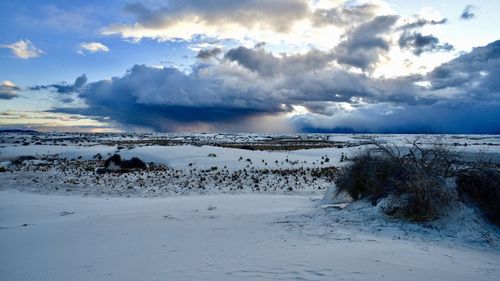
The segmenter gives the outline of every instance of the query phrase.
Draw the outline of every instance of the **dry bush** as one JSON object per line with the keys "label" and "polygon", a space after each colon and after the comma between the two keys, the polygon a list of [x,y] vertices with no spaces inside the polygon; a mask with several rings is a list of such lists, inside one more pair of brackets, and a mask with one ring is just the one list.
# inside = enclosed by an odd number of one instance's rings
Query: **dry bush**
{"label": "dry bush", "polygon": [[36,157],[31,155],[26,155],[28,156],[21,156],[16,159],[13,161],[11,162],[16,165],[20,165],[25,161],[34,160],[38,159]]}
{"label": "dry bush", "polygon": [[478,167],[476,168],[472,168],[465,170],[458,174],[456,179],[458,192],[462,199],[468,199],[473,202],[479,207],[480,207],[486,217],[492,222],[500,226],[500,170],[486,167]]}
{"label": "dry bush", "polygon": [[355,201],[364,198],[369,198],[375,201],[382,197],[386,196],[389,190],[394,188],[395,182],[390,179],[389,175],[395,174],[399,169],[399,165],[390,158],[374,155],[368,151],[351,159],[351,163],[338,171],[335,182],[337,186],[337,192],[347,192]]}
{"label": "dry bush", "polygon": [[404,148],[394,145],[385,145],[375,141],[372,142],[374,149],[369,149],[351,159],[351,163],[340,170],[336,179],[337,193],[346,192],[355,200],[366,199],[372,200],[374,204],[383,198],[390,198],[382,210],[389,215],[399,216],[415,220],[428,220],[437,217],[453,198],[451,190],[446,187],[445,179],[453,174],[457,156],[448,148],[436,141],[429,146],[422,148],[417,139],[409,143],[409,147]]}
{"label": "dry bush", "polygon": [[[120,155],[118,154],[114,154],[114,155],[107,159],[104,163],[104,170],[108,170],[112,162],[120,168],[116,171],[122,172],[125,172],[133,170],[142,170],[147,169],[147,166],[143,161],[136,157],[134,157],[129,160],[122,159]],[[101,170],[100,172],[105,172]]]}

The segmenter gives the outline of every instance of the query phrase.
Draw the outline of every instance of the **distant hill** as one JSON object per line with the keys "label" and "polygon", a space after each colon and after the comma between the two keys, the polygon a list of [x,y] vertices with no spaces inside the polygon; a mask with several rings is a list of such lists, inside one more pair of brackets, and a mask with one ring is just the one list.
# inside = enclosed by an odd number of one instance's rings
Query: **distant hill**
{"label": "distant hill", "polygon": [[0,129],[0,134],[5,133],[37,133],[39,132],[35,130],[31,130],[15,129]]}

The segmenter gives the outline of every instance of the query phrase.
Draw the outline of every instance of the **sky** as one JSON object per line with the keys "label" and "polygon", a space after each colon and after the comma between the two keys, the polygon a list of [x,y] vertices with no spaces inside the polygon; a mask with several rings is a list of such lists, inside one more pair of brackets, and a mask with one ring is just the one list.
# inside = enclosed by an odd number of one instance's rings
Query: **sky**
{"label": "sky", "polygon": [[135,1],[71,0],[3,0],[0,4],[0,129],[32,129],[41,131],[140,132],[221,132],[426,133],[500,134],[500,40],[500,2],[493,0],[447,0],[441,1],[365,0],[143,0]]}

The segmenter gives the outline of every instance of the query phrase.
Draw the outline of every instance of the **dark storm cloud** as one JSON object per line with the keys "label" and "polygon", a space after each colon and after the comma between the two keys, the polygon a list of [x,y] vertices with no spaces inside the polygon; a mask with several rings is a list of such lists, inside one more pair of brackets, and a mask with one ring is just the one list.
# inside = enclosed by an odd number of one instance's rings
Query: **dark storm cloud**
{"label": "dark storm cloud", "polygon": [[391,31],[399,17],[397,16],[391,15],[389,16],[379,16],[370,21],[360,25],[353,30],[347,32],[343,37],[347,39],[340,43],[335,49],[336,56],[339,63],[345,64],[359,68],[363,70],[367,70],[371,66],[378,61],[379,57],[390,49],[390,43],[384,36]]}
{"label": "dark storm cloud", "polygon": [[[424,76],[411,79],[399,78],[399,87],[394,79],[386,81],[386,91],[379,85],[383,82],[379,80],[375,84],[384,95],[372,101],[370,106],[362,107],[350,114],[332,114],[329,109],[318,104],[318,108],[311,107],[312,114],[299,117],[294,120],[295,125],[304,131],[327,132],[367,132],[390,133],[483,133],[496,134],[500,133],[500,82],[497,78],[500,74],[500,40],[486,46],[474,48],[471,52],[462,55],[438,67]],[[426,89],[410,88],[411,82],[417,80],[430,82],[431,86]]]}
{"label": "dark storm cloud", "polygon": [[303,132],[344,133],[429,133],[472,134],[499,134],[500,132],[500,112],[498,108],[500,104],[493,104],[481,102],[468,105],[451,106],[444,104],[439,104],[411,106],[386,111],[381,114],[380,108],[364,108],[349,115],[335,116],[314,116],[308,115],[299,117],[292,121]]}
{"label": "dark storm cloud", "polygon": [[59,112],[106,117],[121,123],[153,128],[160,131],[173,130],[180,124],[235,122],[256,116],[276,114],[291,110],[291,104],[301,104],[308,101],[349,101],[354,97],[363,97],[375,101],[381,93],[371,88],[371,81],[367,76],[360,74],[353,74],[343,71],[329,71],[313,68],[306,70],[308,65],[314,65],[314,59],[310,62],[306,62],[310,56],[276,59],[281,66],[287,64],[291,68],[296,62],[295,71],[288,69],[277,77],[270,77],[263,74],[225,62],[210,66],[195,67],[190,75],[173,68],[165,68],[161,69],[137,64],[122,77],[90,83],[80,91],[79,97],[87,102],[88,108],[60,108],[53,111]]}
{"label": "dark storm cloud", "polygon": [[472,5],[467,5],[462,12],[460,16],[460,19],[465,20],[469,20],[475,17],[475,13],[474,12],[476,9],[476,7]]}
{"label": "dark storm cloud", "polygon": [[106,116],[115,121],[125,124],[147,127],[160,131],[167,131],[174,130],[180,124],[186,124],[200,122],[210,123],[223,122],[234,122],[256,115],[273,113],[281,111],[280,105],[271,98],[264,99],[264,93],[258,93],[266,89],[255,88],[250,82],[244,82],[242,78],[234,85],[219,78],[203,74],[205,68],[193,69],[193,73],[188,75],[174,68],[165,68],[161,69],[142,65],[135,65],[123,77],[100,81],[88,84],[80,93],[80,97],[87,102],[88,108],[62,108],[54,109],[55,112],[73,113],[94,116]]}
{"label": "dark storm cloud", "polygon": [[85,74],[83,74],[75,79],[75,82],[72,84],[63,83],[46,85],[40,85],[29,87],[29,90],[37,91],[42,90],[50,90],[63,94],[77,92],[84,87],[87,82],[87,78]]}
{"label": "dark storm cloud", "polygon": [[497,78],[500,77],[500,41],[496,41],[486,46],[474,48],[471,52],[462,55],[434,69],[428,76],[432,84],[432,90],[454,89],[461,92],[463,97],[468,97],[472,100],[483,100],[500,101],[500,80]]}
{"label": "dark storm cloud", "polygon": [[127,126],[135,126],[152,129],[159,132],[174,131],[181,127],[187,127],[201,123],[205,124],[210,123],[214,124],[237,123],[247,118],[264,114],[262,111],[250,109],[235,109],[225,108],[203,107],[170,106],[168,105],[148,105],[133,103],[116,103],[118,104],[99,105],[88,108],[56,108],[50,111],[59,113],[78,114],[96,117],[103,116]]}
{"label": "dark storm cloud", "polygon": [[[263,49],[235,48],[228,51],[221,60],[194,66],[189,74],[174,68],[159,68],[137,65],[131,68],[124,76],[87,84],[79,92],[79,97],[88,104],[85,108],[60,108],[53,111],[105,117],[123,124],[153,128],[159,131],[175,130],[191,124],[208,124],[237,123],[258,116],[276,115],[292,110],[292,104],[306,107],[311,113],[301,117],[293,123],[301,130],[327,130],[335,127],[350,128],[362,131],[388,131],[392,128],[401,132],[487,132],[496,132],[498,125],[487,118],[499,117],[494,109],[500,107],[500,81],[500,40],[474,50],[438,67],[427,75],[417,75],[394,78],[373,78],[364,73],[354,73],[332,66],[328,62],[336,57],[330,52],[311,51],[301,55],[276,57]],[[342,104],[349,106],[355,110],[342,119]],[[423,88],[414,83],[426,81],[431,85]],[[383,42],[366,44],[375,47],[383,46]],[[459,122],[447,128],[444,122]],[[472,131],[473,126],[477,126],[481,130]],[[466,122],[460,120],[472,118]]]}
{"label": "dark storm cloud", "polygon": [[222,49],[218,48],[214,48],[212,49],[204,50],[200,50],[197,55],[196,57],[200,59],[209,59],[218,55],[222,53]]}
{"label": "dark storm cloud", "polygon": [[450,51],[454,49],[453,45],[446,43],[440,43],[438,38],[432,35],[423,35],[418,32],[409,32],[407,31],[402,34],[398,41],[399,46],[403,49],[407,49],[411,51],[418,56],[425,52]]}
{"label": "dark storm cloud", "polygon": [[[393,100],[411,103],[415,102],[413,97],[406,92],[401,94],[394,90],[393,84],[399,86],[399,81],[376,81],[363,74],[356,74],[327,68],[325,57],[332,56],[328,53],[312,52],[301,55],[278,58],[260,49],[255,50],[241,47],[226,52],[226,57],[232,56],[238,64],[231,63],[229,58],[224,62],[194,67],[190,75],[173,68],[165,68],[161,69],[137,64],[122,77],[90,83],[80,91],[79,97],[86,101],[88,108],[58,108],[53,111],[68,113],[107,117],[119,123],[153,128],[160,131],[173,130],[181,124],[236,122],[257,116],[278,114],[292,109],[291,105],[306,105],[311,102],[344,102],[357,103],[356,99],[362,98],[366,101]],[[260,64],[266,65],[268,61],[274,62],[277,67],[273,69],[274,73],[262,72]],[[252,55],[266,62],[256,61]],[[408,92],[416,90],[409,86]],[[246,54],[241,56],[240,51]]]}

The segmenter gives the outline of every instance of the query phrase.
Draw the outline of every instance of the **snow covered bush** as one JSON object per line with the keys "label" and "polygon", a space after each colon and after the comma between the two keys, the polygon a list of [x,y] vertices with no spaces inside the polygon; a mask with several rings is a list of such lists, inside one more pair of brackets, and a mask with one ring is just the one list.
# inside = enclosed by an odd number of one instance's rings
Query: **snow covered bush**
{"label": "snow covered bush", "polygon": [[437,217],[448,204],[454,196],[453,190],[446,186],[446,178],[451,176],[457,158],[455,154],[445,146],[436,142],[429,146],[422,147],[417,140],[408,143],[410,147],[402,147],[394,145],[385,145],[374,141],[371,148],[350,159],[350,163],[339,171],[335,180],[337,187],[337,193],[346,192],[355,200],[366,199],[370,200],[375,204],[384,199],[382,209],[387,215],[403,217],[414,220],[429,220]]}
{"label": "snow covered bush", "polygon": [[456,179],[458,192],[462,199],[469,199],[480,207],[488,219],[495,224],[500,225],[500,170],[492,168],[474,168],[465,170],[458,174]]}

